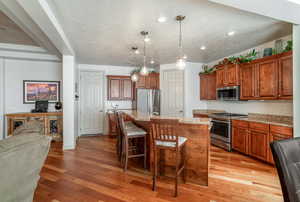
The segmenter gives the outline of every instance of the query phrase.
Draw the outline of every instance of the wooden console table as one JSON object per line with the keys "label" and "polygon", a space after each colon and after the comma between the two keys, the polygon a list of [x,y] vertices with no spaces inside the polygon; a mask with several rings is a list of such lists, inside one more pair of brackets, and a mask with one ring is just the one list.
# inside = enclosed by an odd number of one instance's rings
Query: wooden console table
{"label": "wooden console table", "polygon": [[7,119],[8,135],[9,136],[13,135],[14,130],[25,123],[31,120],[36,120],[40,121],[43,125],[43,130],[45,135],[52,136],[53,140],[58,141],[62,141],[62,136],[63,132],[62,128],[63,128],[62,122],[63,114],[62,112],[49,112],[45,113],[16,113],[6,114]]}

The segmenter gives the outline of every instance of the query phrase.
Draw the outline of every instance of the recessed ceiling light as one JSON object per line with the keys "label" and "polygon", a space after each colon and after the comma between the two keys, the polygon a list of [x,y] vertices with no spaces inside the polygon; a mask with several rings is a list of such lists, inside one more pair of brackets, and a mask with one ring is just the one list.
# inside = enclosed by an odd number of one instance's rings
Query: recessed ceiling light
{"label": "recessed ceiling light", "polygon": [[300,0],[286,0],[293,3],[300,4]]}
{"label": "recessed ceiling light", "polygon": [[235,33],[235,31],[230,31],[226,34],[229,36],[233,36]]}
{"label": "recessed ceiling light", "polygon": [[201,50],[205,50],[206,48],[206,46],[201,46],[200,48]]}
{"label": "recessed ceiling light", "polygon": [[153,64],[156,62],[153,60],[151,60],[150,63]]}
{"label": "recessed ceiling light", "polygon": [[161,16],[156,20],[160,23],[166,22],[167,18],[163,16]]}
{"label": "recessed ceiling light", "polygon": [[139,50],[135,50],[134,53],[136,54],[140,54]]}

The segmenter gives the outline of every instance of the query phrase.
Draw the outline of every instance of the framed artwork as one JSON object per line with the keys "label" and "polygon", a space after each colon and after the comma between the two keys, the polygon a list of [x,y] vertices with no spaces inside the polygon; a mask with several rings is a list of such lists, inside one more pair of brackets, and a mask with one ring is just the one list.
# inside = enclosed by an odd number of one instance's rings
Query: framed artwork
{"label": "framed artwork", "polygon": [[59,101],[60,99],[60,81],[42,81],[28,80],[24,80],[23,83],[23,100],[24,104],[32,104],[39,100],[48,100],[50,104],[51,103],[55,103]]}

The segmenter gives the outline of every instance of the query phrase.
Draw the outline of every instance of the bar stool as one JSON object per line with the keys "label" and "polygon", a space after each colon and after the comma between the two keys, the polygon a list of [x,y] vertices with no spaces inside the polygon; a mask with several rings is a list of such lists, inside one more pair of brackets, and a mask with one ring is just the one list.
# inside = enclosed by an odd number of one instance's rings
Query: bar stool
{"label": "bar stool", "polygon": [[[129,123],[125,124],[122,111],[118,113],[119,122],[122,134],[122,157],[121,161],[124,167],[124,171],[127,171],[128,163],[128,159],[133,158],[139,157],[143,157],[144,159],[144,167],[146,170],[147,162],[147,157],[146,159],[147,153],[147,143],[146,141],[147,137],[146,136],[147,132],[133,124],[134,123]],[[139,152],[140,148],[138,144],[139,142],[135,140],[141,139],[139,138],[143,138],[143,152]]]}
{"label": "bar stool", "polygon": [[[122,147],[123,138],[122,138],[123,136],[122,131],[120,126],[119,117],[118,119],[119,115],[120,112],[116,110],[114,110],[114,114],[116,125],[117,138],[116,147],[117,157],[118,155],[118,159],[120,162],[122,157],[122,153],[123,145]],[[125,127],[128,128],[133,128],[136,126],[130,121],[126,122],[124,122]]]}
{"label": "bar stool", "polygon": [[[158,162],[157,161],[158,157],[157,156],[157,152],[163,150],[169,150],[176,153],[176,157],[175,164],[175,189],[174,196],[177,197],[178,193],[178,178],[182,172],[184,182],[185,184],[186,175],[185,171],[186,163],[186,158],[185,160],[186,152],[186,144],[187,138],[179,136],[175,129],[180,126],[178,126],[178,120],[170,119],[151,119],[151,136],[153,144],[152,144],[154,155],[153,161],[154,159],[153,184],[152,188],[154,192],[156,189],[156,183]],[[181,163],[179,156],[181,152]],[[161,168],[161,165],[158,166]]]}

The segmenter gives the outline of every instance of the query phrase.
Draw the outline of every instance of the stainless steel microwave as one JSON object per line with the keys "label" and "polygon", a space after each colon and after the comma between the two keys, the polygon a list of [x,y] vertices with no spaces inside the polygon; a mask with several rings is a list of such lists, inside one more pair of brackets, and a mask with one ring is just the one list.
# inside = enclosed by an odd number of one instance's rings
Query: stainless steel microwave
{"label": "stainless steel microwave", "polygon": [[240,100],[240,87],[238,86],[232,86],[230,87],[218,88],[217,91],[217,100],[226,101],[236,101]]}

